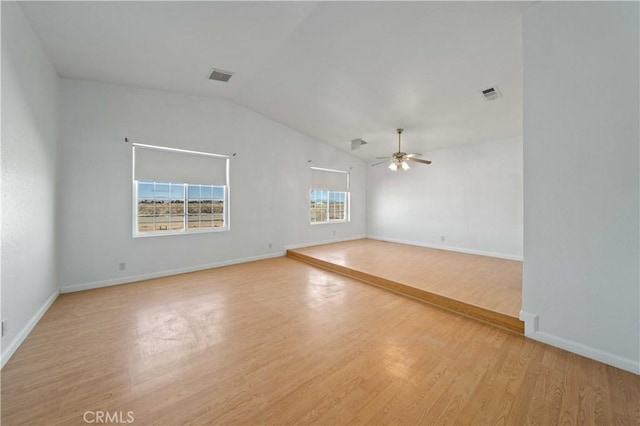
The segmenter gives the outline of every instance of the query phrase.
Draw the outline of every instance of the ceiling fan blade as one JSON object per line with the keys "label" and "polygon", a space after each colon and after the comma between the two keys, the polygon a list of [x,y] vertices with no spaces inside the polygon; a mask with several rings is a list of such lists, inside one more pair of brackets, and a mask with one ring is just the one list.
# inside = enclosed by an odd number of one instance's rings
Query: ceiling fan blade
{"label": "ceiling fan blade", "polygon": [[391,160],[388,158],[384,160],[373,164],[370,166],[375,166],[380,164],[385,163]]}
{"label": "ceiling fan blade", "polygon": [[409,157],[407,157],[407,160],[421,163],[426,164],[430,164],[433,163],[429,160],[425,160]]}
{"label": "ceiling fan blade", "polygon": [[376,159],[391,159],[394,157],[390,157],[386,156],[388,157],[376,157]]}
{"label": "ceiling fan blade", "polygon": [[408,154],[407,157],[410,158],[418,156],[422,156],[422,154],[418,153],[411,153],[413,154]]}

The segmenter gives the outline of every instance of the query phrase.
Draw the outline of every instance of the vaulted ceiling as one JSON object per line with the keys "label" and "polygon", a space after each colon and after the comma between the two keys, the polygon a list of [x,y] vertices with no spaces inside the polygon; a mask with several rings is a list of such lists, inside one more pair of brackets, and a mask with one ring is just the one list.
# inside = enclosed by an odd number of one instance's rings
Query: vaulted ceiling
{"label": "vaulted ceiling", "polygon": [[[531,3],[519,2],[22,2],[21,7],[44,46],[61,77],[104,82],[228,99],[317,139],[368,161],[396,150],[396,127],[404,127],[403,146],[407,152],[423,152],[448,146],[522,135],[522,63],[521,12]],[[236,72],[228,83],[208,80],[208,72],[214,67]],[[479,90],[497,84],[503,96],[496,101],[485,101]],[[350,139],[363,138],[368,144],[352,152]]]}

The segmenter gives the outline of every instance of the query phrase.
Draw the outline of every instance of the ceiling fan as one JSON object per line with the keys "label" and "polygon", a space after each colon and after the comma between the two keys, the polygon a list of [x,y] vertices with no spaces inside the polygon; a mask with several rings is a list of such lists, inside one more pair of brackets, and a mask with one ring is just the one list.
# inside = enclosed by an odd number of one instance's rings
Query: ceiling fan
{"label": "ceiling fan", "polygon": [[382,161],[372,164],[372,166],[378,165],[386,162],[390,160],[391,161],[388,168],[394,171],[398,170],[399,167],[403,170],[407,170],[410,168],[408,162],[408,161],[412,161],[425,164],[431,164],[432,162],[428,160],[424,160],[416,158],[417,156],[421,156],[421,154],[417,153],[408,154],[401,151],[401,135],[403,132],[402,128],[397,129],[398,137],[398,152],[393,153],[391,157],[377,157],[377,159],[385,159]]}

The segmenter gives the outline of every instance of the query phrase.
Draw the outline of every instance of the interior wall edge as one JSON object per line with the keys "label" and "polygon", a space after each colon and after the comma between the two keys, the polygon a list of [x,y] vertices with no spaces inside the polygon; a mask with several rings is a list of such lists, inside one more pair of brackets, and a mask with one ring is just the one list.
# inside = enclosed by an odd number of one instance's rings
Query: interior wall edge
{"label": "interior wall edge", "polygon": [[529,336],[534,333],[538,331],[538,315],[522,310],[521,310],[519,314],[519,319],[525,323],[525,336]]}
{"label": "interior wall edge", "polygon": [[523,256],[514,255],[503,253],[498,253],[494,252],[470,249],[433,244],[400,239],[389,238],[380,236],[374,236],[368,235],[367,238],[382,241],[404,244],[418,246],[463,253],[479,255],[504,259],[510,260],[523,261]]}
{"label": "interior wall edge", "polygon": [[[58,225],[57,179],[60,113],[60,79],[38,37],[24,15],[19,2],[2,2],[0,10],[2,47],[1,56],[2,120],[0,158],[2,195],[0,253],[2,268],[0,275],[2,301],[0,305],[1,317],[6,326],[1,345],[0,367],[8,361],[59,294],[57,241],[58,237]],[[44,212],[36,220],[28,212]]]}
{"label": "interior wall edge", "polygon": [[60,290],[55,290],[36,312],[29,321],[20,331],[12,341],[5,346],[3,344],[0,363],[0,368],[4,367],[4,366],[28,336],[44,315],[52,305],[60,294]]}

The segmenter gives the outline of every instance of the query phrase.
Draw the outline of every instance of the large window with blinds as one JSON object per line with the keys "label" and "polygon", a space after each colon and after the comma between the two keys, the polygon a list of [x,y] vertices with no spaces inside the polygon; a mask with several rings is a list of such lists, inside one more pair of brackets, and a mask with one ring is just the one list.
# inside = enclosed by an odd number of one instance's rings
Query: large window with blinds
{"label": "large window with blinds", "polygon": [[310,224],[316,224],[342,222],[349,222],[349,203],[350,199],[349,182],[349,172],[344,171],[311,167],[311,174],[310,205]]}
{"label": "large window with blinds", "polygon": [[133,174],[134,214],[133,237],[228,230],[229,196],[228,175],[229,171],[229,157],[224,155],[139,144],[133,144]]}

